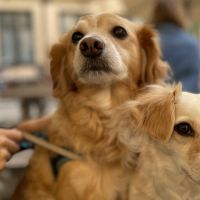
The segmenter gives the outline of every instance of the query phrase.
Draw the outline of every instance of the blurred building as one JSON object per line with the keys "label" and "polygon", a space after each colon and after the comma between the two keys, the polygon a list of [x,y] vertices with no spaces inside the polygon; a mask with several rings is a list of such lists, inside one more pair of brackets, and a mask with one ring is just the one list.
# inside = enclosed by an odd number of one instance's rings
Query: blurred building
{"label": "blurred building", "polygon": [[[22,65],[47,66],[48,54],[49,49],[52,44],[57,41],[59,35],[68,30],[78,17],[87,13],[112,12],[118,13],[133,18],[139,18],[145,21],[149,18],[154,2],[154,0],[0,0],[0,69],[5,67]],[[200,20],[199,12],[200,4],[200,0],[183,0],[188,4],[188,9],[190,10],[192,22],[197,24]],[[31,75],[30,71],[27,71],[26,77]]]}

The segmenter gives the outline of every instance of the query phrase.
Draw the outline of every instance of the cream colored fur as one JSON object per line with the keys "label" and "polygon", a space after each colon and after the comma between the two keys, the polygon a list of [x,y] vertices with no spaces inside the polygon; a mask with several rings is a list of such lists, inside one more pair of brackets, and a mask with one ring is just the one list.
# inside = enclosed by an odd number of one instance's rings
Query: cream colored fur
{"label": "cream colored fur", "polygon": [[[122,106],[118,110],[115,114],[115,119],[114,117],[111,124],[115,124],[115,128],[121,141],[132,151],[133,155],[139,155],[139,162],[136,170],[134,170],[131,179],[129,199],[134,200],[196,200],[200,199],[200,120],[200,95],[181,92],[180,86],[172,87],[151,86],[141,92],[135,101],[131,101]],[[175,131],[174,127],[182,122],[187,123],[192,127],[192,135],[182,135]],[[121,133],[117,131],[121,129]]]}

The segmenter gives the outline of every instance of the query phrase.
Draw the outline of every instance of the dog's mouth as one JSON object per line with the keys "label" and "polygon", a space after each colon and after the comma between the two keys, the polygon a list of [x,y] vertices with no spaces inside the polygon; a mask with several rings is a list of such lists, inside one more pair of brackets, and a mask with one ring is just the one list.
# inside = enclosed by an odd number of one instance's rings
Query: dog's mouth
{"label": "dog's mouth", "polygon": [[121,80],[125,78],[126,76],[126,69],[122,64],[120,57],[111,55],[109,54],[104,54],[97,57],[87,57],[87,58],[80,55],[78,50],[75,56],[74,61],[74,65],[75,71],[80,82],[84,83],[85,84],[105,84],[109,84],[115,81]]}
{"label": "dog's mouth", "polygon": [[91,59],[87,59],[82,67],[80,71],[83,75],[89,74],[93,73],[92,74],[96,75],[100,74],[99,75],[103,73],[107,73],[107,74],[112,72],[112,70],[110,66],[109,67],[108,63],[101,59],[95,59],[89,58]]}

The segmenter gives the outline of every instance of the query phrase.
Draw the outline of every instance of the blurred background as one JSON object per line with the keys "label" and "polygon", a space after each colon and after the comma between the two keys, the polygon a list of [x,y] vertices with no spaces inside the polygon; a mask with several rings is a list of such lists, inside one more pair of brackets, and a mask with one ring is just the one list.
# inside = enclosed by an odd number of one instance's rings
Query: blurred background
{"label": "blurred background", "polygon": [[[48,53],[51,45],[57,41],[60,35],[68,30],[80,16],[88,13],[111,12],[117,13],[130,19],[145,22],[149,20],[155,0],[0,0],[0,113],[0,127],[9,127],[14,125],[23,119],[26,119],[46,114],[54,107],[54,99],[51,98],[51,83],[49,75]],[[199,13],[200,4],[200,0],[184,0],[189,14],[190,22],[189,31],[199,37],[200,32],[200,17]]]}
{"label": "blurred background", "polygon": [[[51,45],[57,41],[60,35],[67,31],[81,15],[89,13],[110,12],[119,14],[134,21],[145,22],[149,21],[154,6],[155,0],[0,0],[0,127],[13,127],[22,120],[40,116],[50,113],[56,108],[56,101],[51,95],[51,79],[49,73],[48,53]],[[200,35],[200,17],[199,13],[200,5],[200,0],[183,0],[188,13],[188,17],[189,25],[186,29],[198,38]],[[15,185],[15,176],[21,176],[22,173],[20,167],[14,170],[6,171],[0,175],[0,200],[4,200],[9,199],[10,193],[5,189],[8,188],[11,193]],[[13,184],[9,183],[11,178]]]}

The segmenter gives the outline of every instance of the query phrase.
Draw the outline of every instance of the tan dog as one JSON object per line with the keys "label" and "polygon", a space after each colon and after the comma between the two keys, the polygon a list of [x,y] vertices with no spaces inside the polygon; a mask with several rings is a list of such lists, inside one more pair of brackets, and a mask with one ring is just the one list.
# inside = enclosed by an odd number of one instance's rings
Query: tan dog
{"label": "tan dog", "polygon": [[132,180],[129,199],[132,200],[180,200],[187,199],[196,200],[200,199],[200,125],[199,121],[200,115],[200,95],[182,92],[180,86],[168,88],[164,88],[159,86],[153,86],[144,91],[137,99],[136,101],[130,102],[120,108],[113,119],[112,122],[117,130],[124,130],[120,137],[123,142],[133,150],[131,151],[140,155],[138,166],[133,175]]}
{"label": "tan dog", "polygon": [[82,17],[71,30],[62,38],[58,44],[54,45],[50,53],[51,61],[51,73],[53,81],[53,93],[60,101],[59,107],[53,116],[46,121],[50,126],[48,130],[48,137],[50,142],[61,147],[69,148],[74,152],[82,156],[83,160],[70,161],[61,166],[59,170],[58,176],[55,180],[49,161],[54,155],[43,149],[37,148],[33,157],[28,170],[23,181],[17,190],[13,199],[26,200],[63,199],[74,200],[78,199],[87,200],[115,200],[118,198],[126,199],[125,192],[127,188],[128,170],[123,170],[121,166],[121,162],[128,163],[122,160],[128,158],[129,151],[112,135],[112,131],[105,131],[104,122],[108,118],[105,111],[112,109],[128,100],[133,98],[139,88],[147,84],[159,82],[167,75],[168,65],[160,60],[160,51],[158,45],[156,36],[153,30],[143,25],[136,25],[129,21],[118,16],[110,14],[101,14],[99,15],[90,15]]}

